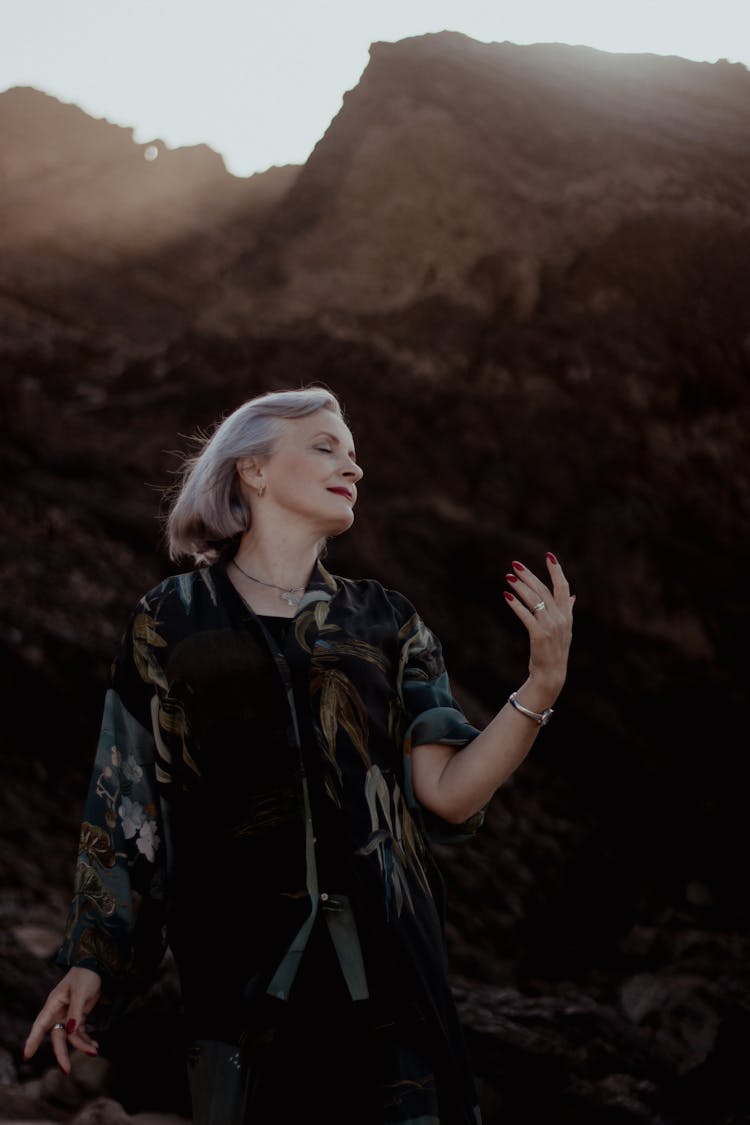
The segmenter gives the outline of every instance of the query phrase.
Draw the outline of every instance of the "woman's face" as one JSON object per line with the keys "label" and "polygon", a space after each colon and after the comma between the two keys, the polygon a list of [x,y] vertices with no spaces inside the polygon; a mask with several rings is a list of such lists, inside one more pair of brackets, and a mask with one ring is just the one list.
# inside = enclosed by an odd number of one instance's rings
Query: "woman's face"
{"label": "woman's face", "polygon": [[[275,509],[275,514],[304,519],[321,535],[335,535],[347,530],[354,521],[353,509],[357,498],[356,485],[364,473],[357,463],[352,434],[341,418],[327,410],[321,410],[311,416],[284,420],[272,454],[261,462],[239,462],[238,467],[244,480],[255,488],[257,501],[266,509]],[[257,488],[262,484],[267,485],[263,496],[257,499]],[[251,466],[249,476],[242,471],[242,465]]]}

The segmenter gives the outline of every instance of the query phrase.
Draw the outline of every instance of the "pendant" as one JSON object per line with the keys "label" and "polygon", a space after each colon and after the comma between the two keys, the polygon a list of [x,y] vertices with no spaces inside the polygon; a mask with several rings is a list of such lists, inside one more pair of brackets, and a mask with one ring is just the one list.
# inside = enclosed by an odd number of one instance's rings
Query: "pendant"
{"label": "pendant", "polygon": [[280,597],[290,606],[297,606],[300,600],[300,597],[295,595],[291,590],[281,592]]}

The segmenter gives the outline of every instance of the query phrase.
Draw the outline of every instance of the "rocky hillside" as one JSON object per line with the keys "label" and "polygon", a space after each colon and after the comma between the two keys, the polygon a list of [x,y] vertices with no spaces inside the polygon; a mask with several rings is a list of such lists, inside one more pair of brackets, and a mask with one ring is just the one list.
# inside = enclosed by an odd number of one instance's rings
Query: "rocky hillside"
{"label": "rocky hillside", "polygon": [[32,326],[54,336],[65,331],[106,339],[100,344],[127,352],[137,347],[153,348],[190,323],[197,301],[263,222],[270,206],[291,186],[299,170],[295,167],[276,168],[244,180],[228,174],[219,155],[206,146],[170,150],[159,140],[136,145],[130,130],[88,117],[83,111],[30,88],[14,88],[0,95],[0,176],[3,255],[0,261],[0,312],[5,332],[23,341]]}
{"label": "rocky hillside", "polygon": [[[10,1116],[70,1115],[73,1106],[34,1085],[49,1059],[22,1066],[18,1039],[55,972],[49,961],[69,885],[83,782],[92,754],[106,668],[133,601],[170,569],[159,540],[160,496],[190,435],[257,391],[323,380],[344,398],[365,472],[355,529],[331,547],[330,564],[345,574],[371,574],[409,594],[442,638],[458,696],[481,723],[524,677],[524,641],[502,602],[503,575],[513,557],[540,568],[546,548],[560,554],[579,600],[570,683],[531,757],[494,799],[485,833],[470,847],[441,853],[452,902],[448,932],[456,989],[481,1086],[486,1121],[737,1125],[750,1114],[744,1060],[750,1022],[743,768],[746,674],[741,642],[749,615],[745,571],[750,510],[750,76],[744,67],[549,45],[483,44],[449,33],[373,46],[370,64],[306,164],[238,181],[207,148],[146,153],[130,133],[28,89],[0,94],[0,373],[5,418],[1,658],[10,706],[3,730],[3,1008],[0,1035]],[[126,1109],[185,1109],[176,1057],[165,1085],[150,1060],[180,1015],[168,969],[153,995],[108,1042]]]}

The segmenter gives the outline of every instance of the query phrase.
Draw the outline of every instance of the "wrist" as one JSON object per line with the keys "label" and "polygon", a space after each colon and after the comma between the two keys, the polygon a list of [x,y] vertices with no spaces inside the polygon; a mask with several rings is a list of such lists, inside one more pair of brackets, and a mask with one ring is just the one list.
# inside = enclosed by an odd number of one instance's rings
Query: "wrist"
{"label": "wrist", "polygon": [[519,700],[526,706],[538,711],[541,711],[554,706],[561,692],[564,681],[554,677],[536,675],[532,673],[517,689]]}
{"label": "wrist", "polygon": [[541,727],[547,724],[554,712],[552,707],[548,707],[541,711],[537,711],[522,704],[519,699],[517,692],[512,692],[508,699],[509,705],[518,712]]}

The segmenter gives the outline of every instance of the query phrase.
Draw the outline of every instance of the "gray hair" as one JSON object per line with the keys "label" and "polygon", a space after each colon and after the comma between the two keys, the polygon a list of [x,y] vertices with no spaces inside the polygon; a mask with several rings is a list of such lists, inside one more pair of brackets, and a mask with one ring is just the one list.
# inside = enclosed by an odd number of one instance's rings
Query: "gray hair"
{"label": "gray hair", "polygon": [[198,435],[194,440],[201,446],[198,453],[184,460],[178,480],[168,494],[171,498],[165,522],[165,538],[169,556],[174,562],[187,555],[200,564],[215,562],[229,544],[248,529],[252,513],[239,485],[236,465],[237,459],[270,456],[284,420],[308,416],[324,408],[343,418],[341,407],[334,393],[319,387],[309,387],[298,390],[265,393],[247,401],[222,420],[208,437]]}

